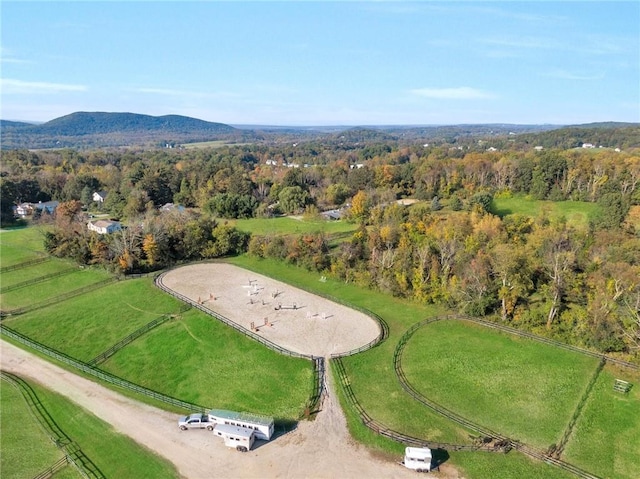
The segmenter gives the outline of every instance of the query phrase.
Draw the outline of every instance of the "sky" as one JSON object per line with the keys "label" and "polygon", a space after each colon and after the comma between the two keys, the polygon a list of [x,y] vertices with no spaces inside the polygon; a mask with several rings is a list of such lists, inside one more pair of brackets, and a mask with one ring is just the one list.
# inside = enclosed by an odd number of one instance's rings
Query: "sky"
{"label": "sky", "polygon": [[576,124],[605,121],[640,122],[640,1],[517,1],[409,2],[400,1],[176,2],[155,1],[97,2],[92,1],[44,2],[1,0],[0,119],[43,122],[77,111],[131,112],[159,116],[173,113],[226,124],[311,126],[330,125],[428,125],[498,123],[535,124]]}

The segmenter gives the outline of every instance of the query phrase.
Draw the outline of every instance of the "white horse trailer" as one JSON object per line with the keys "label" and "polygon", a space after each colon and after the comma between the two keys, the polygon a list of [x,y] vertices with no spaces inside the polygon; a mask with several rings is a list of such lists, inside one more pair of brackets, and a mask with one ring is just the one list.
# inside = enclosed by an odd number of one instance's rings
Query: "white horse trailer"
{"label": "white horse trailer", "polygon": [[241,413],[232,411],[215,409],[208,412],[209,420],[221,425],[237,426],[255,431],[255,439],[270,440],[274,431],[274,422],[273,418],[249,413]]}
{"label": "white horse trailer", "polygon": [[243,452],[249,451],[255,442],[255,430],[245,428],[237,426],[233,426],[224,424],[217,424],[213,431],[215,435],[222,437],[226,446],[234,448],[238,451]]}
{"label": "white horse trailer", "polygon": [[432,457],[431,450],[427,448],[405,447],[405,454],[403,463],[405,467],[420,472],[429,472],[431,469],[431,463]]}

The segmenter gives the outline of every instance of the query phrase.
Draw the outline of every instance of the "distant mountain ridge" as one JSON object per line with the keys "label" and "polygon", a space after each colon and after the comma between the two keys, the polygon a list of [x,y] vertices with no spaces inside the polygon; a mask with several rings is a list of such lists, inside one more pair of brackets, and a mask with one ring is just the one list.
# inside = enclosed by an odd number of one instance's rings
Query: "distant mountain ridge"
{"label": "distant mountain ridge", "polygon": [[226,124],[206,121],[179,115],[154,116],[133,113],[89,112],[75,112],[41,124],[7,121],[2,121],[2,148],[9,148],[92,147],[134,145],[145,145],[164,142],[187,142],[223,139],[230,140],[250,135]]}
{"label": "distant mountain ridge", "polygon": [[140,147],[164,147],[196,142],[223,141],[227,143],[314,140],[359,145],[386,142],[452,144],[478,144],[478,138],[491,141],[498,149],[519,147],[525,149],[540,145],[546,148],[574,148],[588,142],[599,146],[628,148],[640,146],[640,123],[602,122],[577,125],[460,124],[456,125],[389,125],[353,127],[326,126],[312,127],[244,125],[235,126],[178,115],[155,116],[124,112],[75,112],[44,123],[31,123],[16,121],[0,120],[0,145],[1,149],[93,148],[131,146]]}
{"label": "distant mountain ridge", "polygon": [[53,134],[66,135],[78,135],[141,131],[156,131],[182,133],[191,133],[195,131],[203,131],[215,133],[229,133],[237,130],[227,124],[210,122],[189,117],[177,115],[151,116],[142,114],[128,113],[86,112],[76,112],[33,127],[39,131]]}

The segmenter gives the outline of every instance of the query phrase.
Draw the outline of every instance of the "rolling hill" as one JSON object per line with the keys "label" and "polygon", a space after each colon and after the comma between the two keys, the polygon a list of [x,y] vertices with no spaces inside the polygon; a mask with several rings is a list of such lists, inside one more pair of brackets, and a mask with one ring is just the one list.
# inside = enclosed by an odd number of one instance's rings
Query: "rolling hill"
{"label": "rolling hill", "polygon": [[43,148],[76,147],[99,147],[132,145],[147,146],[157,144],[217,140],[238,141],[253,134],[222,123],[216,123],[178,115],[153,116],[133,113],[77,112],[40,124],[6,121],[2,121],[2,148]]}

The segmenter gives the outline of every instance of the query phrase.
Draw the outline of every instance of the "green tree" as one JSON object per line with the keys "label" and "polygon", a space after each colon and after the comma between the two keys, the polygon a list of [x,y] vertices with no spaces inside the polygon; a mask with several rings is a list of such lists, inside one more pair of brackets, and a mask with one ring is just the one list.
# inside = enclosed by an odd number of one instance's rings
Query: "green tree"
{"label": "green tree", "polygon": [[304,209],[305,205],[309,204],[310,200],[309,194],[299,186],[290,186],[282,189],[278,195],[279,204],[282,211],[287,214],[292,214],[300,212]]}

